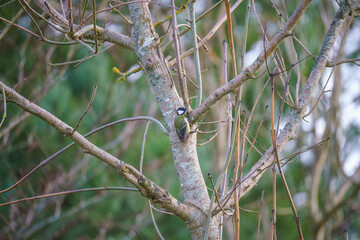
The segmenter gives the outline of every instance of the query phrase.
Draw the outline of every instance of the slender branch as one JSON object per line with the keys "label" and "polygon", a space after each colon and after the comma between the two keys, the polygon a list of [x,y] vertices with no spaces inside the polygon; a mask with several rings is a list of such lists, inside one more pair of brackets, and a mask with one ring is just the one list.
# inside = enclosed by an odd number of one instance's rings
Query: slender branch
{"label": "slender branch", "polygon": [[[23,13],[23,11],[25,10],[21,9],[16,13],[16,15],[8,22],[13,23],[6,26],[6,27],[1,30],[0,37],[0,42],[3,38],[7,33],[10,29],[12,25],[13,24],[20,18]],[[8,3],[10,3],[16,0],[11,0],[13,1],[9,1]],[[1,5],[0,7],[1,9]]]}
{"label": "slender branch", "polygon": [[[181,91],[184,104],[185,108],[190,109],[189,100],[188,95],[187,84],[184,78],[183,69],[184,68],[183,63],[181,57],[181,44],[179,36],[179,34],[177,26],[177,21],[175,8],[173,8],[172,9],[172,15],[174,16],[172,20],[173,28],[173,38],[175,51],[176,59],[178,74],[180,85],[180,91]],[[172,5],[175,7],[175,0],[172,0]]]}
{"label": "slender branch", "polygon": [[355,62],[360,62],[360,58],[353,58],[355,59],[350,59],[344,60],[337,62],[327,62],[329,63],[325,66],[328,67],[333,67],[337,65],[339,65],[345,63],[351,63],[355,64],[359,66],[359,65],[360,64]]}
{"label": "slender branch", "polygon": [[142,195],[151,201],[172,212],[179,216],[182,219],[186,221],[195,213],[193,208],[181,203],[171,195],[166,190],[161,188],[147,178],[131,165],[122,161],[91,143],[83,136],[76,131],[71,135],[73,129],[68,125],[44,109],[31,102],[7,86],[0,80],[0,87],[5,90],[5,93],[9,102],[13,102],[24,110],[40,118],[49,124],[61,133],[61,134],[70,138],[88,153],[108,164],[115,169],[128,181],[139,189]]}
{"label": "slender branch", "polygon": [[258,222],[257,235],[256,240],[260,239],[259,238],[259,236],[261,221],[262,213],[262,209],[264,197],[264,189],[262,189],[261,192],[261,197],[260,201],[259,214]]}
{"label": "slender branch", "polygon": [[0,4],[0,8],[1,8],[16,1],[17,0],[11,0],[1,5]]}
{"label": "slender branch", "polygon": [[0,207],[11,205],[22,202],[34,200],[56,196],[65,195],[75,193],[85,192],[94,191],[103,191],[112,190],[131,191],[137,192],[140,191],[136,188],[120,187],[98,187],[94,188],[87,188],[75,190],[71,190],[54,193],[52,193],[25,198],[7,202],[5,203],[0,203]]}
{"label": "slender branch", "polygon": [[[229,154],[230,154],[231,149],[231,134],[233,118],[232,117],[232,103],[230,94],[226,95],[227,101],[227,117],[229,120],[227,126],[227,133],[226,148],[225,159],[227,159]],[[223,48],[222,47],[223,53],[223,75],[225,85],[228,81],[227,58],[227,44],[225,40],[224,40],[222,44]],[[220,189],[221,197],[222,198],[225,192],[227,184],[227,172],[225,172],[225,173],[222,180],[222,184]],[[220,218],[219,237],[221,240],[222,238],[224,217],[223,214]]]}
{"label": "slender branch", "polygon": [[[288,186],[287,183],[285,176],[282,170],[281,164],[279,159],[276,141],[277,135],[277,133],[275,133],[274,120],[274,110],[275,106],[274,99],[274,80],[272,77],[272,81],[271,108],[271,137],[273,145],[275,161],[276,163],[281,177],[288,197],[290,202],[297,228],[299,236],[299,239],[302,240],[303,238],[302,229],[301,231],[301,226],[295,205]],[[273,176],[275,176],[276,171],[274,167]],[[274,177],[275,179],[274,188],[276,187],[276,178]],[[275,198],[276,195],[276,191],[273,193]],[[276,210],[274,216],[276,217]],[[274,201],[275,205],[276,201]]]}
{"label": "slender branch", "polygon": [[[207,144],[213,140],[214,140],[217,135],[219,134],[221,129],[227,125],[225,124],[222,125],[218,128],[215,130],[214,130],[215,132],[216,133],[209,138],[204,140],[200,140],[204,142],[201,143],[197,143],[196,145],[198,146],[202,146]],[[198,133],[202,133],[204,132],[200,132]]]}
{"label": "slender branch", "polygon": [[5,91],[6,90],[2,89],[3,101],[3,109],[4,107],[3,112],[4,110],[3,114],[2,119],[0,123],[0,130],[4,122],[7,115],[7,111],[6,96]]}
{"label": "slender branch", "polygon": [[149,207],[150,212],[152,221],[156,231],[157,235],[160,239],[160,240],[164,240],[164,238],[161,233],[156,223],[152,209],[153,208],[151,203],[149,202],[151,201],[148,201]]}
{"label": "slender branch", "polygon": [[194,58],[196,74],[197,84],[197,95],[195,108],[196,108],[201,104],[202,98],[202,85],[201,70],[201,66],[200,62],[198,45],[197,38],[196,20],[195,15],[195,0],[189,0],[190,21],[191,21],[192,41],[192,43],[194,51]]}
{"label": "slender branch", "polygon": [[[153,26],[156,28],[158,26],[169,20],[172,20],[173,19],[173,15],[172,14],[166,17],[166,18],[155,23],[154,24]],[[177,8],[177,7],[173,5],[174,6],[169,6],[176,9],[177,11],[175,13],[176,15],[180,13],[186,9],[188,5],[188,3],[186,3],[183,7],[179,8]]]}
{"label": "slender branch", "polygon": [[[66,34],[68,33],[67,26],[63,27],[61,26],[62,24],[57,25],[57,19],[54,19],[54,21],[50,21],[52,20],[46,18],[42,15],[35,11],[27,2],[23,0],[19,0],[19,4],[21,2],[23,3],[20,5],[24,5],[27,7],[25,8],[23,7],[26,12],[30,18],[34,18],[31,16],[33,15],[36,17],[41,19],[47,23],[51,26],[58,31],[63,33]],[[37,23],[35,23],[41,34],[41,30],[38,28],[40,28]],[[35,22],[34,19],[33,21]],[[43,36],[42,33],[41,35]]]}
{"label": "slender branch", "polygon": [[[63,148],[43,161],[34,168],[27,174],[14,184],[6,189],[0,191],[0,194],[2,194],[9,191],[13,189],[23,182],[24,181],[36,171],[40,168],[46,165],[52,160],[75,145],[77,143],[73,142]],[[138,116],[140,117],[127,118],[118,120],[107,124],[97,128],[91,131],[84,135],[85,139],[93,134],[98,132],[106,128],[111,127],[117,124],[128,121],[146,120],[155,122],[163,132],[163,133],[167,134],[166,130],[162,124],[157,120],[151,117],[143,116]],[[22,119],[31,115],[27,112],[19,119]]]}
{"label": "slender branch", "polygon": [[142,147],[141,151],[140,164],[139,170],[142,174],[143,165],[144,155],[145,145],[148,129],[150,123],[149,119],[146,123],[146,125],[143,137]]}
{"label": "slender branch", "polygon": [[72,134],[76,131],[80,124],[82,120],[86,114],[89,110],[93,103],[95,96],[97,88],[97,85],[95,84],[94,83],[92,95],[90,100],[86,108],[76,125],[72,131]]}
{"label": "slender branch", "polygon": [[5,22],[18,28],[34,36],[36,39],[41,40],[42,38],[41,36],[21,26],[12,21],[10,21],[4,18],[0,17],[0,20]]}
{"label": "slender branch", "polygon": [[3,129],[0,133],[0,139],[6,135],[9,134],[10,131],[25,119],[29,117],[31,115],[27,112],[25,112],[25,113],[16,118],[11,120],[9,124],[8,124],[6,128]]}
{"label": "slender branch", "polygon": [[211,184],[212,187],[215,195],[215,197],[217,201],[218,205],[223,213],[226,215],[228,215],[224,209],[222,208],[218,195],[217,190],[215,190],[215,188],[212,177],[210,173],[208,173],[208,176],[210,180]]}
{"label": "slender branch", "polygon": [[282,167],[287,164],[293,161],[290,161],[297,156],[308,151],[321,147],[324,143],[330,139],[329,137],[319,142],[314,144],[311,146],[304,149],[302,149],[294,153],[280,159],[280,163],[281,162],[286,159],[289,158],[286,162],[282,163]]}
{"label": "slender branch", "polygon": [[[197,18],[195,22],[197,22],[203,18],[205,16],[212,11],[218,6],[222,3],[223,0],[218,1],[217,3],[213,5],[207,10]],[[170,41],[163,47],[163,51],[164,51],[170,47],[172,45],[173,41],[172,40]],[[188,32],[188,31],[192,29],[187,28],[182,31],[181,31],[179,35],[181,36]],[[183,54],[182,58],[186,57]],[[154,28],[155,26],[157,24],[154,24]],[[201,46],[205,46],[203,45],[205,44],[201,45]],[[240,0],[238,1],[243,1],[241,0]]]}
{"label": "slender branch", "polygon": [[72,11],[72,0],[67,0],[68,6],[68,12],[69,10],[68,16],[69,20],[68,23],[70,31],[70,35],[73,35],[75,31],[74,30],[73,14]]}
{"label": "slender branch", "polygon": [[70,61],[63,62],[57,63],[48,63],[49,66],[60,66],[64,65],[77,63],[86,61],[106,51],[112,47],[116,45],[112,44],[111,45],[103,49],[97,53],[89,56],[86,56],[86,59],[83,58],[81,59]]}
{"label": "slender branch", "polygon": [[98,51],[98,32],[96,30],[97,25],[96,24],[96,0],[91,1],[93,2],[93,26],[95,38],[95,53],[99,52]]}
{"label": "slender branch", "polygon": [[[212,38],[217,31],[225,22],[227,18],[226,19],[226,14],[223,14],[221,18],[218,21],[212,28],[208,33],[198,44],[198,46],[199,48],[203,46],[208,40]],[[241,4],[243,0],[238,0],[238,1],[234,3],[230,10],[232,12]],[[184,58],[192,54],[193,53],[193,49],[191,49],[187,51],[180,57],[183,58]],[[177,59],[174,59],[168,62],[170,66],[175,64],[176,60]],[[216,5],[215,3],[216,6],[222,2],[223,1],[219,1]],[[210,8],[209,11],[214,9],[215,8]],[[198,18],[199,20],[203,15]],[[163,47],[166,48],[167,46]],[[207,10],[206,14],[208,12]]]}

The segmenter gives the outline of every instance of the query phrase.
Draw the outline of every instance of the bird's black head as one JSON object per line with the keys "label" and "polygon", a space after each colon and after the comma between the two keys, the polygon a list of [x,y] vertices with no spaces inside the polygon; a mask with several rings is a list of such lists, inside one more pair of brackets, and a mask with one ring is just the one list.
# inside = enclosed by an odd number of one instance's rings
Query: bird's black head
{"label": "bird's black head", "polygon": [[181,107],[177,109],[176,112],[176,113],[178,116],[183,115],[187,112],[187,109],[182,107]]}

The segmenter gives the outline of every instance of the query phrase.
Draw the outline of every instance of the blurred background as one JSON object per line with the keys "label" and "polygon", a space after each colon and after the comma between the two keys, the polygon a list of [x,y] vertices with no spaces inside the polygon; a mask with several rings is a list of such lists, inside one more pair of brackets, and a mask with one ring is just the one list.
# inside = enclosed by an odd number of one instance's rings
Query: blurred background
{"label": "blurred background", "polygon": [[[300,216],[305,239],[344,239],[348,232],[349,239],[360,239],[360,217],[359,177],[360,150],[359,146],[360,126],[360,74],[359,61],[351,61],[326,70],[314,95],[312,114],[304,118],[296,133],[297,137],[289,143],[279,157],[284,158],[307,148],[315,147],[295,156],[283,167]],[[146,77],[142,71],[123,79],[111,69],[115,67],[123,74],[139,67],[138,59],[132,51],[105,42],[98,50],[106,50],[94,57],[83,45],[59,45],[42,42],[23,30],[0,21],[0,80],[27,98],[74,127],[79,120],[91,97],[94,83],[98,88],[93,104],[77,131],[83,134],[102,125],[124,118],[139,116],[151,116],[164,123]],[[156,239],[157,235],[152,223],[147,200],[135,192],[115,191],[101,191],[71,194],[41,199],[0,207],[0,239]],[[0,130],[0,190],[8,188],[39,164],[71,142],[43,121],[23,111],[13,104],[8,103],[5,121]],[[14,189],[0,195],[1,203],[43,194],[90,187],[119,186],[132,187],[116,171],[97,159],[84,153],[79,147],[75,146],[54,159]],[[285,81],[289,81],[290,96],[286,99],[280,127],[285,123],[295,100],[297,79],[303,87],[314,63],[314,59],[320,50],[327,31],[339,7],[336,1],[317,0],[312,3],[294,30],[294,34],[307,50],[289,38],[279,48],[283,70],[276,82],[276,119],[278,118]],[[249,80],[242,88],[242,126],[251,111],[260,92],[265,88],[256,107],[248,133],[254,136],[265,113],[254,149],[250,153],[244,169],[244,176],[271,144],[269,107],[271,91],[270,84],[263,88],[269,76],[264,66],[254,79]],[[215,122],[200,125],[198,136],[198,154],[204,177],[209,173],[216,178],[224,165],[226,150],[227,128],[227,103],[224,97],[205,115],[204,122]],[[150,179],[182,201],[181,192],[173,162],[169,140],[155,124],[151,123],[146,138],[143,173]],[[263,49],[264,36],[258,21],[266,28],[267,39],[271,39],[283,25],[275,7],[286,21],[297,6],[298,1],[281,1],[255,1],[256,15],[251,4],[246,43],[245,67],[249,65]],[[256,239],[260,204],[261,214],[260,239],[267,239],[270,231],[272,203],[272,178],[270,168],[251,192],[240,200],[240,235],[242,239]],[[89,137],[90,141],[122,160],[138,168],[146,122],[137,121],[118,124]],[[224,83],[222,42],[228,39],[227,25],[223,24],[200,52],[204,92],[204,98]],[[356,59],[360,57],[360,36],[359,19],[354,18],[346,31],[346,26],[335,45],[330,62],[339,62],[345,59]],[[277,235],[279,239],[297,239],[297,234],[291,210],[282,183],[278,178],[277,197]],[[202,16],[197,23],[199,37],[203,39],[225,12],[223,2],[203,16],[218,1],[197,0],[196,5],[196,17]],[[130,15],[126,5],[111,12],[107,11],[97,15],[97,24],[127,35],[131,35],[131,26],[126,19]],[[38,34],[39,30],[20,5],[23,1],[7,1],[0,2],[0,16]],[[160,231],[166,239],[190,239],[185,224],[176,217],[154,211]],[[237,66],[241,65],[241,53],[243,48],[247,0],[232,13]],[[165,57],[174,57],[171,33],[171,21],[165,21],[155,27],[163,43]],[[41,19],[34,19],[45,36],[53,41],[62,42],[67,39]],[[166,20],[172,9],[163,5],[149,4],[154,23]],[[92,12],[92,5],[76,0],[74,5],[74,24],[79,20],[78,6],[81,5],[86,17]],[[195,70],[192,56],[185,58],[186,74],[195,82]],[[181,38],[183,52],[192,47],[191,33],[187,31]],[[179,24],[189,24],[189,13],[187,8],[176,16]],[[226,219],[224,239],[233,238],[232,219]],[[97,10],[109,7],[114,2],[96,0]],[[50,1],[59,12],[66,7],[66,2]],[[196,87],[188,81],[189,95],[196,96]],[[228,77],[232,76],[230,56],[228,51]],[[176,1],[177,8],[184,6],[188,1]],[[176,84],[178,84],[175,68],[171,68]],[[42,13],[32,1],[29,6]],[[274,63],[269,61],[270,73],[274,68]],[[171,1],[158,1],[171,6]],[[2,101],[0,111],[2,116],[4,109]],[[245,151],[249,150],[250,144],[246,144]],[[322,145],[315,145],[328,138]],[[187,27],[179,27],[180,33]],[[206,179],[210,189],[212,184]]]}

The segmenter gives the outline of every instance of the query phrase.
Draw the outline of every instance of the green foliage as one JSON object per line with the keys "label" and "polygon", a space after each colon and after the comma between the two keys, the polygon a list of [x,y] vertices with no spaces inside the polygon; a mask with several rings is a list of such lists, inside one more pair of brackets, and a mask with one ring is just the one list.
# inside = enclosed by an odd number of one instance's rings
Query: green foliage
{"label": "green foliage", "polygon": [[[106,52],[90,59],[85,59],[89,54],[88,49],[81,45],[55,47],[39,40],[12,26],[8,33],[0,42],[0,79],[26,97],[74,128],[89,102],[96,83],[97,89],[93,104],[81,122],[77,132],[83,134],[110,122],[134,116],[149,115],[163,121],[145,74],[132,81],[130,76],[117,83],[119,75],[113,72],[114,67],[125,74],[139,61],[133,52],[119,47],[112,47]],[[0,207],[0,239],[93,239],[103,237],[107,239],[137,239],[137,234],[143,239],[157,239],[156,233],[152,224],[147,200],[138,193],[122,191],[98,191],[72,194],[36,200],[9,206]],[[15,189],[0,196],[1,203],[26,197],[67,190],[107,186],[121,186],[132,187],[113,169],[75,146],[53,160]],[[40,119],[31,115],[0,139],[0,190],[12,185],[41,162],[69,144],[70,140]],[[150,123],[145,146],[143,172],[150,179],[182,201],[182,195],[173,160],[169,139],[154,123]],[[146,121],[120,123],[88,137],[90,141],[122,160],[139,168],[142,143]],[[268,238],[265,223],[270,224],[272,205],[272,170],[268,170],[251,192],[240,200],[240,207],[254,211],[252,212],[241,211],[241,239],[256,239],[258,214],[262,188],[264,193],[260,239]],[[224,84],[223,73],[223,53],[221,42],[228,39],[228,30],[225,23],[207,44],[208,52],[201,51],[205,98],[214,89]],[[327,1],[318,1],[310,7],[293,32],[313,55],[317,55],[328,26],[319,20],[319,9],[331,15],[333,10],[327,7]],[[255,144],[248,157],[243,177],[271,144],[270,131],[270,110],[265,111],[267,104],[270,108],[271,87],[268,83],[257,105],[248,130],[254,137],[262,118],[266,114]],[[227,141],[218,136],[215,140],[198,148],[198,156],[207,186],[212,189],[207,172],[216,180],[226,154],[217,141]],[[277,176],[277,239],[297,239],[297,233],[282,180]],[[293,68],[294,72],[289,79],[290,93],[294,96],[297,82],[296,67],[299,66],[302,86],[315,62],[298,43],[294,42],[298,60],[292,54],[284,55],[284,71]],[[286,177],[292,193],[305,193],[307,204],[309,200],[309,180],[312,168],[301,163],[298,157],[285,166]],[[268,77],[267,69],[263,66],[253,80],[244,83],[241,118],[243,127]],[[185,225],[178,217],[154,211],[158,226],[166,239],[190,239]],[[267,36],[270,40],[283,24],[273,9],[270,1],[255,1],[261,23],[266,27]],[[240,59],[246,11],[245,1],[232,15],[233,19],[236,55]],[[258,43],[264,40],[260,27],[251,8],[246,51],[250,51]],[[348,206],[343,207],[350,239],[359,239],[360,220],[357,213]],[[219,7],[198,22],[198,35],[203,38],[224,12],[224,7]],[[314,226],[309,207],[305,204],[298,208],[305,239],[313,239]],[[339,175],[325,168],[319,192],[319,206],[324,210],[331,179]],[[276,77],[275,86],[276,104],[275,115],[282,111],[283,116],[288,116],[292,109],[287,103],[281,111],[281,99],[284,89],[283,80]],[[205,122],[224,120],[227,112],[219,113],[226,108],[226,99],[222,98],[205,118]],[[346,149],[358,147],[359,125],[353,122],[344,133],[350,143]],[[13,104],[7,103],[7,119],[0,132],[22,115],[23,111]],[[10,20],[21,8],[16,1],[0,9],[0,16]],[[170,8],[151,4],[154,20],[162,20],[170,15]],[[285,149],[280,156],[285,157],[308,145],[306,137],[300,133],[294,148]],[[65,40],[46,28],[46,24],[36,18],[48,38],[61,42]],[[16,23],[26,26],[37,34],[37,29],[24,14]],[[192,58],[186,58],[187,74],[195,80]],[[118,22],[124,25],[123,33],[130,33],[131,27],[117,14],[113,14]],[[186,33],[182,39],[183,50],[191,48],[190,33]],[[84,62],[55,67],[48,64],[65,62],[78,59],[86,60]],[[210,124],[200,126],[200,131],[213,131],[222,124]],[[333,239],[343,239],[343,230],[339,225],[332,234]],[[162,35],[168,33],[169,21],[155,28]],[[288,15],[292,13],[299,1],[286,1]],[[187,9],[177,17],[180,24],[187,24],[188,14]],[[278,50],[291,52],[291,44],[287,40]],[[198,134],[198,141],[211,138],[212,133]],[[232,183],[233,163],[228,171],[228,183]],[[189,83],[189,96],[195,96],[196,88]],[[170,46],[163,54],[173,56],[173,50]],[[103,1],[97,1],[98,9],[107,7]],[[332,155],[339,154],[334,149],[339,146],[332,142]],[[272,61],[267,61],[270,72],[276,64]],[[228,60],[228,76],[232,76],[231,64]],[[176,1],[177,6],[183,6],[187,1]],[[121,11],[128,15],[127,7],[120,7]],[[244,153],[249,151],[251,145],[246,143]],[[359,49],[349,57],[358,57]],[[280,7],[281,16],[286,20],[286,15]],[[7,25],[0,20],[0,30]],[[179,83],[173,70],[176,87]],[[164,42],[163,47],[170,41],[171,37]],[[227,132],[227,125],[221,130]],[[207,0],[207,8],[212,4]],[[0,113],[4,109],[1,102]],[[73,1],[74,7],[79,2]]]}

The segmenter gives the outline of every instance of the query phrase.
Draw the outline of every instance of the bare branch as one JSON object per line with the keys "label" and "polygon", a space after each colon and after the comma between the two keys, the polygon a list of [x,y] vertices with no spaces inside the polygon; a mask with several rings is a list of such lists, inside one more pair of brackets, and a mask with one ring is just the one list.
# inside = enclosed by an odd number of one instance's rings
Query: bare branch
{"label": "bare branch", "polygon": [[82,120],[86,114],[89,110],[93,103],[95,96],[97,88],[97,87],[96,83],[93,87],[93,92],[90,100],[85,110],[77,123],[75,127],[72,131],[72,134],[76,131],[80,124]]}
{"label": "bare branch", "polygon": [[75,190],[70,190],[61,192],[45,194],[32,197],[25,198],[3,203],[0,204],[0,207],[4,206],[11,205],[22,202],[40,199],[42,198],[46,198],[55,196],[66,195],[74,193],[86,192],[93,191],[103,191],[114,190],[129,191],[133,191],[138,192],[138,189],[136,188],[120,187],[99,187],[95,188],[87,188]]}
{"label": "bare branch", "polygon": [[6,90],[2,89],[3,101],[3,106],[4,110],[1,121],[0,122],[0,130],[4,122],[7,115],[7,107],[6,96],[5,91]]}
{"label": "bare branch", "polygon": [[[44,160],[39,164],[23,177],[14,184],[11,186],[3,190],[0,190],[0,194],[2,194],[9,191],[13,189],[19,185],[35,172],[42,167],[45,166],[51,161],[58,156],[74,146],[76,142],[73,142],[58,151],[46,159]],[[138,116],[140,117],[126,118],[122,119],[106,124],[91,131],[84,135],[85,139],[86,138],[104,129],[115,125],[123,122],[130,121],[147,120],[148,122],[151,121],[155,122],[163,132],[163,133],[167,134],[167,131],[159,121],[151,117],[143,116]],[[27,112],[18,118],[19,120],[14,123],[15,127],[17,125],[19,121],[21,121],[31,115]],[[2,132],[7,131],[8,128],[10,128],[9,132],[13,127],[11,124],[9,127]],[[0,137],[2,136],[4,135],[0,135]]]}
{"label": "bare branch", "polygon": [[76,131],[72,134],[73,129],[68,125],[44,109],[31,102],[27,99],[23,97],[12,89],[8,87],[0,80],[0,86],[2,90],[3,88],[9,102],[13,102],[24,110],[40,118],[52,126],[65,136],[70,138],[88,153],[108,164],[119,172],[125,179],[138,188],[142,195],[154,203],[159,204],[160,206],[177,215],[184,220],[188,220],[193,215],[195,210],[193,208],[181,203],[171,195],[166,190],[161,188],[147,178],[132,166],[118,159],[107,152],[99,148],[90,142],[83,136]]}
{"label": "bare branch", "polygon": [[[179,33],[177,25],[177,19],[175,9],[174,7],[172,10],[173,19],[172,17],[173,34],[173,38],[175,51],[178,74],[180,85],[180,89],[182,96],[185,108],[190,109],[188,93],[187,84],[184,77],[185,67],[181,58],[181,52],[182,54],[181,47],[181,43],[179,35]],[[172,0],[172,4],[175,8],[175,4],[174,0]]]}

